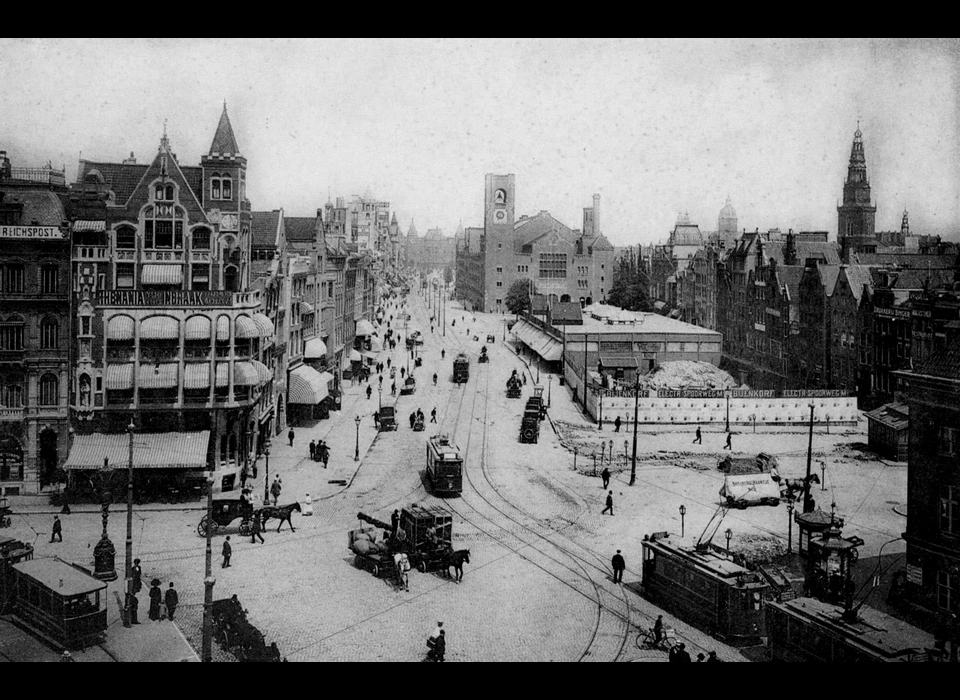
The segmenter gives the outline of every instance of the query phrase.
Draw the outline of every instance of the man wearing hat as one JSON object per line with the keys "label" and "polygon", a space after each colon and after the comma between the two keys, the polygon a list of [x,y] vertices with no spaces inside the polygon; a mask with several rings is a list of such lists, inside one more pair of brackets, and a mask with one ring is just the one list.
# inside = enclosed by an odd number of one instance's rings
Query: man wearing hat
{"label": "man wearing hat", "polygon": [[138,594],[142,589],[142,568],[140,564],[141,560],[138,558],[134,560],[134,564],[131,571],[132,577],[132,586],[134,594]]}
{"label": "man wearing hat", "polygon": [[159,579],[154,578],[151,582],[151,587],[149,592],[150,604],[148,614],[150,620],[155,621],[160,621],[160,606],[162,601],[163,595],[159,587],[161,583]]}
{"label": "man wearing hat", "polygon": [[614,572],[614,576],[613,578],[615,583],[622,583],[623,572],[625,569],[625,561],[621,554],[621,550],[618,549],[612,559],[612,567]]}

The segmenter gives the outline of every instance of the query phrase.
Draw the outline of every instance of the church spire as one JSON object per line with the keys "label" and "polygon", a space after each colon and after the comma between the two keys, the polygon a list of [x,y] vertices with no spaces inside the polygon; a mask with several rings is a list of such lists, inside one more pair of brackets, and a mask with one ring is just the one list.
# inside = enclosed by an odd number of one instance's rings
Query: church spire
{"label": "church spire", "polygon": [[217,154],[232,155],[239,155],[240,153],[227,112],[226,100],[224,100],[224,105],[217,129],[210,148],[209,155],[213,156]]}

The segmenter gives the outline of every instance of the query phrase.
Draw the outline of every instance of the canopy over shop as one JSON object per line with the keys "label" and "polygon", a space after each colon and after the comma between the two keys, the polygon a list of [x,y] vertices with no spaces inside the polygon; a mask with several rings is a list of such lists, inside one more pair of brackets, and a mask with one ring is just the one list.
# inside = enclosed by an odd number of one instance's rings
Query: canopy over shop
{"label": "canopy over shop", "polygon": [[306,364],[289,371],[288,386],[288,409],[290,420],[296,424],[301,420],[305,420],[329,417],[330,403],[329,382],[333,379],[333,375],[327,372],[319,372]]}

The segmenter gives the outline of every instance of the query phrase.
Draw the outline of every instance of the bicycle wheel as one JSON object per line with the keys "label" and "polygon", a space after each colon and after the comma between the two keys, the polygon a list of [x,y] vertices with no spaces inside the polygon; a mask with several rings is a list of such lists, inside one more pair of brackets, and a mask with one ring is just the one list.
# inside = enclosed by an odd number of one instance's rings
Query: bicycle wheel
{"label": "bicycle wheel", "polygon": [[641,650],[645,650],[649,645],[650,641],[650,636],[648,632],[640,632],[636,638],[636,644],[637,648]]}

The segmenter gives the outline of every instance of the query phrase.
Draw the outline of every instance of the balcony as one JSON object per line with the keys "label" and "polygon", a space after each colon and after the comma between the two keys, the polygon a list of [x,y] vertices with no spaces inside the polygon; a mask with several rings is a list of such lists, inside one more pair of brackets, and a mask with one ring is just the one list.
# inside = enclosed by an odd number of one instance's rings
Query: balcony
{"label": "balcony", "polygon": [[21,420],[25,417],[25,408],[23,407],[14,408],[0,407],[0,421]]}
{"label": "balcony", "polygon": [[44,184],[66,186],[65,172],[56,170],[51,167],[32,168],[18,167],[13,167],[10,171],[10,180],[16,180],[27,181]]}
{"label": "balcony", "polygon": [[147,262],[152,261],[177,262],[183,261],[184,257],[183,251],[144,251],[143,256],[143,260]]}
{"label": "balcony", "polygon": [[108,257],[108,250],[106,247],[84,246],[75,246],[73,253],[73,262],[94,261],[105,261]]}
{"label": "balcony", "polygon": [[24,361],[26,354],[26,349],[20,349],[18,350],[0,350],[0,363],[13,362],[19,363]]}

